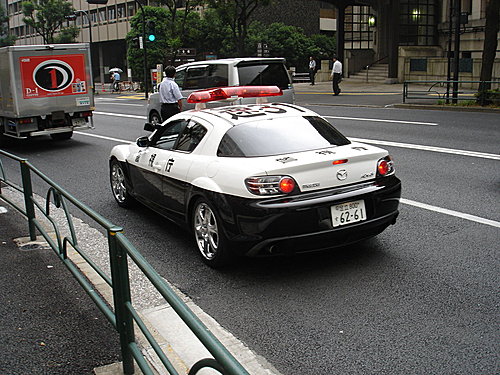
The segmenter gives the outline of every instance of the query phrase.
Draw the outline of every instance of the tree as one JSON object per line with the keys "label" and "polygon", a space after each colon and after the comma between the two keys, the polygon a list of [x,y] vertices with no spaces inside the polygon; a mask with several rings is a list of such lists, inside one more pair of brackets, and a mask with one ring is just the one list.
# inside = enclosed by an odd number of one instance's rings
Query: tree
{"label": "tree", "polygon": [[59,34],[54,37],[54,43],[75,43],[76,39],[80,33],[80,29],[78,27],[74,26],[68,26],[70,27],[63,28],[61,29]]}
{"label": "tree", "polygon": [[9,17],[8,16],[5,10],[1,4],[0,7],[0,47],[9,46],[14,44],[16,39],[16,37],[12,35],[9,35],[8,24]]}
{"label": "tree", "polygon": [[258,42],[265,42],[268,46],[270,57],[285,57],[288,66],[293,66],[299,70],[306,70],[308,66],[309,56],[319,54],[319,48],[315,46],[311,38],[307,37],[301,28],[280,23],[273,23],[264,27],[260,22],[253,22],[249,30],[248,49],[253,48],[254,54]]}
{"label": "tree", "polygon": [[[146,23],[154,24],[156,39],[152,42],[144,39],[143,43],[147,43],[146,51],[148,64],[147,69],[155,69],[157,64],[169,65],[174,63],[176,53],[179,48],[185,46],[184,43],[193,43],[199,37],[198,34],[200,19],[197,13],[191,12],[185,17],[178,17],[173,21],[172,13],[167,9],[159,7],[144,6]],[[139,48],[138,40],[142,35],[143,19],[142,12],[140,11],[130,19],[131,30],[126,37],[128,45],[127,58],[134,77],[143,77],[143,50]],[[181,27],[185,27],[183,33],[177,32]],[[186,24],[183,26],[179,25],[182,21]],[[171,23],[175,23],[174,27]]]}
{"label": "tree", "polygon": [[311,35],[311,39],[314,46],[314,50],[310,52],[315,58],[320,59],[325,59],[330,60],[336,52],[336,38],[332,37],[322,34],[315,34]]}
{"label": "tree", "polygon": [[[202,0],[185,0],[182,5],[182,9],[179,8],[181,4],[178,0],[160,0],[161,4],[166,6],[169,11],[170,16],[168,24],[169,34],[173,39],[171,42],[171,65],[175,61],[177,50],[182,47],[187,47],[187,45],[183,45],[186,39],[188,28],[191,32],[193,29],[187,26],[191,15],[195,7],[204,3]],[[177,36],[174,39],[173,36]]]}
{"label": "tree", "polygon": [[193,44],[196,48],[198,52],[214,54],[221,57],[225,57],[234,54],[234,48],[231,36],[231,30],[228,25],[221,20],[216,10],[211,8],[204,11],[203,16],[200,21],[199,32],[196,39],[193,40]]}
{"label": "tree", "polygon": [[262,6],[266,6],[270,4],[272,0],[209,0],[208,3],[211,8],[215,9],[222,21],[228,25],[231,31],[232,38],[237,55],[242,57],[249,53],[245,48],[248,34],[248,29],[252,15],[256,9]]}
{"label": "tree", "polygon": [[[500,1],[496,0],[489,0],[486,9],[486,17],[484,47],[482,57],[482,64],[480,76],[480,81],[491,81],[493,68],[496,52],[498,42],[497,37],[500,25]],[[491,88],[491,83],[480,83],[479,90],[480,94],[484,95],[484,92]]]}
{"label": "tree", "polygon": [[23,22],[27,25],[33,27],[36,32],[41,35],[45,44],[53,43],[56,41],[55,34],[59,31],[66,35],[71,34],[71,31],[65,31],[66,28],[60,29],[64,22],[66,21],[65,17],[75,13],[71,3],[65,0],[31,0],[22,3],[22,10],[24,15]]}

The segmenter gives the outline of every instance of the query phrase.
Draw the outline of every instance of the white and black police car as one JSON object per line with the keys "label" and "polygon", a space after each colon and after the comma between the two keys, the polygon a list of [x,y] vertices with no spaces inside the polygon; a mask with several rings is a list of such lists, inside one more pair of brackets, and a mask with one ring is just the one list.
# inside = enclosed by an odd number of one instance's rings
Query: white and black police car
{"label": "white and black police car", "polygon": [[153,132],[149,137],[140,137],[135,144],[114,146],[110,156],[110,177],[112,192],[119,205],[125,207],[137,200],[166,217],[192,230],[198,248],[204,262],[213,267],[221,266],[237,255],[256,256],[305,252],[337,247],[375,236],[396,221],[402,182],[395,176],[393,161],[386,150],[366,144],[350,141],[321,116],[305,108],[286,103],[237,104],[239,98],[257,97],[257,103],[268,96],[280,95],[279,87],[259,86],[209,89],[192,93],[187,101],[198,103],[220,100],[234,101],[234,105],[181,112],[159,125],[146,124],[145,129]]}

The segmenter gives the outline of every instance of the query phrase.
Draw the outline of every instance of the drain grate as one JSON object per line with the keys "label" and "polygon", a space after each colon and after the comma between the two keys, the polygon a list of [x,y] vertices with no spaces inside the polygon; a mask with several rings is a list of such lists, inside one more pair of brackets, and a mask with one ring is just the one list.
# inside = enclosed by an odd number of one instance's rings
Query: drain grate
{"label": "drain grate", "polygon": [[20,246],[19,247],[20,250],[23,251],[29,251],[42,250],[46,250],[50,249],[50,247],[47,243],[37,242],[30,242],[32,243],[27,243]]}

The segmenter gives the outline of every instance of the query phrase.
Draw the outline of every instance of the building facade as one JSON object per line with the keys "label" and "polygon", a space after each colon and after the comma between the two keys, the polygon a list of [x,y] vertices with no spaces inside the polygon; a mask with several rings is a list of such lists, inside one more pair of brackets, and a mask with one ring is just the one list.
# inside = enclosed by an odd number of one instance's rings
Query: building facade
{"label": "building facade", "polygon": [[[388,63],[388,83],[413,79],[426,80],[446,79],[448,75],[449,57],[455,45],[450,27],[450,21],[455,0],[275,0],[270,7],[256,12],[254,18],[264,23],[279,22],[301,27],[306,34],[322,33],[337,38],[338,54],[344,64],[346,75],[352,74],[373,62]],[[90,5],[84,0],[70,0],[79,15],[74,22],[82,29],[78,37],[79,42],[91,42],[93,71],[96,82],[108,81],[107,72],[113,66],[122,67],[127,76],[127,66],[125,37],[130,29],[130,19],[137,11],[136,1],[120,0],[109,0],[106,5]],[[481,67],[482,52],[484,48],[484,33],[487,0],[461,0],[460,6],[465,18],[460,30],[460,67],[461,79],[478,80]],[[21,0],[3,0],[9,16],[9,30],[18,38],[16,44],[41,44],[43,39],[22,22]],[[500,55],[498,52],[492,77],[498,81],[500,75]],[[157,5],[152,2],[146,5]]]}

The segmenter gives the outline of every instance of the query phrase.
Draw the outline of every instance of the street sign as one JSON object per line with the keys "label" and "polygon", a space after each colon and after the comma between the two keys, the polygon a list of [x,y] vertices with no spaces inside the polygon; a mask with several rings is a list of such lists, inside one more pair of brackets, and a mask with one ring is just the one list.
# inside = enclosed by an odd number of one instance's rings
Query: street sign
{"label": "street sign", "polygon": [[159,84],[162,81],[163,77],[163,65],[161,64],[157,64],[156,67],[157,74],[157,78],[156,79]]}

